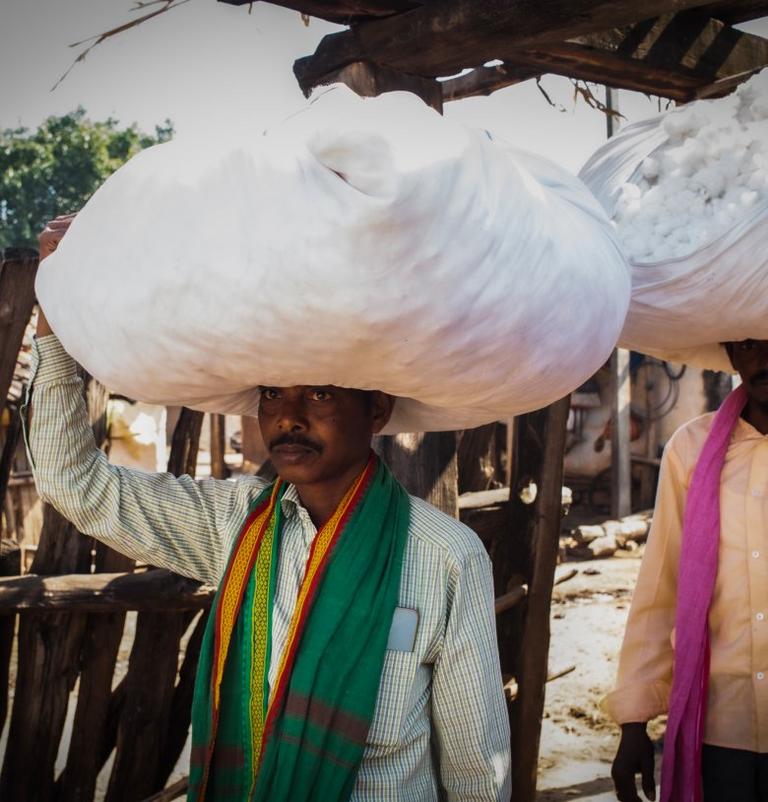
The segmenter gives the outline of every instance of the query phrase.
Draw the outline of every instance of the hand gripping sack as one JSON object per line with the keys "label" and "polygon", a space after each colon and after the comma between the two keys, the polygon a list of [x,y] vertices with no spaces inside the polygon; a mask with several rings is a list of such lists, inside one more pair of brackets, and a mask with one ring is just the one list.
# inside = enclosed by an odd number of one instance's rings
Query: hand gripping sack
{"label": "hand gripping sack", "polygon": [[699,102],[626,128],[597,151],[578,173],[612,218],[617,221],[632,271],[632,295],[627,319],[619,341],[622,346],[675,362],[685,362],[711,369],[732,370],[721,342],[768,338],[768,317],[765,313],[765,299],[768,295],[768,71],[764,71],[728,98]]}
{"label": "hand gripping sack", "polygon": [[66,349],[112,390],[143,401],[231,413],[256,414],[260,385],[333,385],[384,390],[398,397],[388,432],[466,428],[543,406],[566,394],[599,368],[609,354],[622,326],[629,298],[629,272],[607,217],[580,181],[550,163],[502,145],[482,131],[472,131],[443,118],[412,95],[398,92],[363,100],[341,86],[317,95],[308,108],[266,134],[214,145],[180,139],[142,151],[107,180],[79,214],[56,252],[42,263],[37,280],[38,298]]}

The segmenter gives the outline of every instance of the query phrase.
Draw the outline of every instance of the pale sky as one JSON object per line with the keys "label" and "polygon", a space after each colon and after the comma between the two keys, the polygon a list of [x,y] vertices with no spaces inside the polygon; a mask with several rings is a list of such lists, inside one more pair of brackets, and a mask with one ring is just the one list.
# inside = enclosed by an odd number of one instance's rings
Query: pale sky
{"label": "pale sky", "polygon": [[[99,45],[54,92],[49,91],[82,48],[71,48],[67,45],[132,19],[130,0],[2,0],[0,7],[0,128],[37,125],[49,114],[62,114],[82,104],[93,120],[114,116],[126,125],[136,121],[147,132],[168,116],[180,132],[215,136],[218,130],[247,126],[259,131],[298,110],[304,101],[291,70],[294,59],[312,53],[323,35],[341,28],[313,18],[307,28],[296,12],[256,1],[250,16],[247,6],[234,7],[210,0],[194,0]],[[522,147],[534,150],[575,171],[605,138],[605,118],[579,101],[575,108],[569,81],[549,75],[542,82],[551,98],[567,108],[565,114],[550,107],[532,81],[502,90],[487,98],[474,98],[446,104],[446,113],[472,125],[485,127]],[[657,102],[635,93],[621,92],[620,109],[632,122],[657,113]],[[768,37],[768,19],[750,24],[751,31]]]}

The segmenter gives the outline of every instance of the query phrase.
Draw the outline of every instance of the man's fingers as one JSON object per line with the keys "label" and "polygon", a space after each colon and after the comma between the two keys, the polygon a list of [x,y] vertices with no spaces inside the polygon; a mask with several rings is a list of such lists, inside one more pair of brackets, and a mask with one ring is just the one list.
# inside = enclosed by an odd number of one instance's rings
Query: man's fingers
{"label": "man's fingers", "polygon": [[641,802],[637,792],[634,771],[614,764],[611,773],[617,797],[620,802]]}
{"label": "man's fingers", "polygon": [[642,785],[643,791],[647,799],[653,802],[656,798],[656,789],[654,773],[654,755],[651,749],[647,754],[643,756],[641,765]]}

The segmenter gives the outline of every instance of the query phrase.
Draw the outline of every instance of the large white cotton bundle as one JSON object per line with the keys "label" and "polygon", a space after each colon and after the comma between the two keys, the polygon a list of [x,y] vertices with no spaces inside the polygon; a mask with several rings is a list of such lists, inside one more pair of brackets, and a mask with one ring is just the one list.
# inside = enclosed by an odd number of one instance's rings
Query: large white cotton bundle
{"label": "large white cotton bundle", "polygon": [[579,173],[613,219],[632,267],[633,285],[630,309],[620,342],[627,347],[665,358],[726,370],[731,368],[720,342],[750,338],[768,338],[768,320],[763,302],[768,290],[768,69],[723,99],[696,102],[628,128],[597,151]]}
{"label": "large white cotton bundle", "polygon": [[364,101],[342,86],[318,95],[307,109],[268,133],[218,147],[180,139],[142,152],[111,177],[82,210],[56,252],[42,264],[37,281],[38,298],[66,348],[104,383],[117,392],[149,402],[244,414],[256,413],[259,385],[327,384],[382,389],[399,397],[388,432],[470,427],[545,405],[566,393],[590,376],[608,356],[624,321],[629,295],[629,272],[606,215],[580,182],[559,168],[443,118],[412,95],[397,92]]}

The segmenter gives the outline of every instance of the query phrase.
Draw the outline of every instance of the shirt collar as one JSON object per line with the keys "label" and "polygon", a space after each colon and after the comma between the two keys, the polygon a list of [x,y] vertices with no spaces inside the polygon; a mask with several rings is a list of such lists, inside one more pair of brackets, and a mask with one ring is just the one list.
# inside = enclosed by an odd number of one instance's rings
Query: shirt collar
{"label": "shirt collar", "polygon": [[742,417],[739,417],[737,424],[734,430],[733,437],[734,440],[751,440],[758,439],[763,440],[768,438],[768,435],[764,435]]}
{"label": "shirt collar", "polygon": [[288,484],[281,500],[281,510],[283,515],[286,520],[290,520],[298,516],[303,530],[306,542],[310,542],[318,532],[307,510],[302,504],[296,487],[292,484]]}

